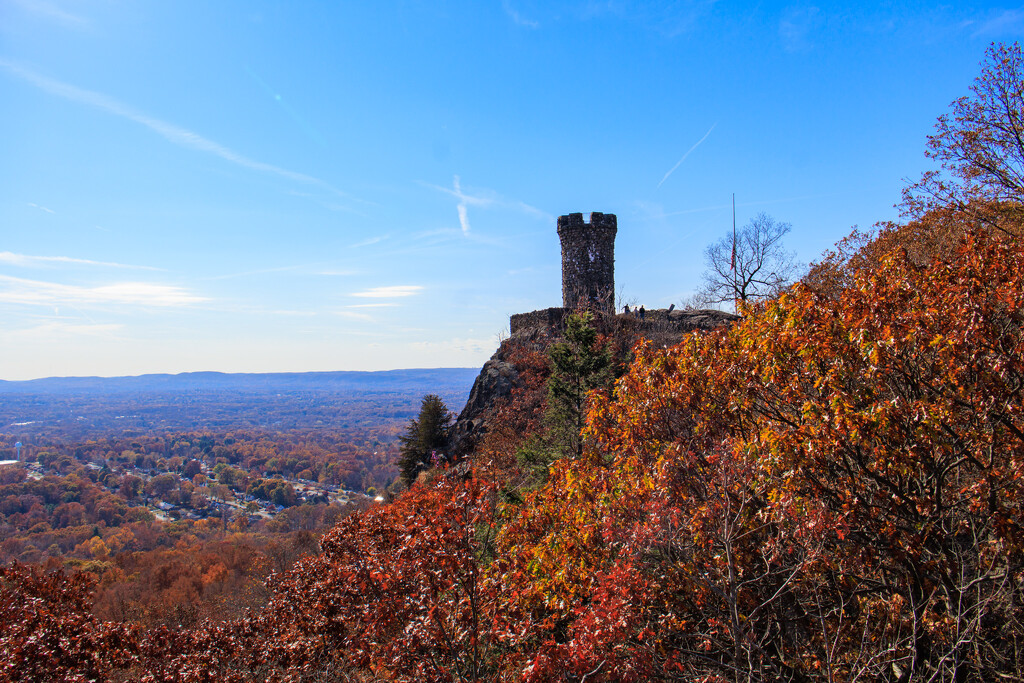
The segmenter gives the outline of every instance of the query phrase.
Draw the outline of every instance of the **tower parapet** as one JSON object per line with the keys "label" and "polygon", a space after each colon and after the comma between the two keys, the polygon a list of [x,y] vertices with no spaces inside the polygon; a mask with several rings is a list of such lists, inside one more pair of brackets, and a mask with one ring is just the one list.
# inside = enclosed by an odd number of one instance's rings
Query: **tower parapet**
{"label": "tower parapet", "polygon": [[614,241],[617,231],[617,220],[615,215],[592,212],[589,223],[584,221],[581,212],[560,216],[557,223],[557,231],[560,239],[562,252],[562,283],[563,307],[568,310],[585,309],[611,315],[615,314],[614,287]]}

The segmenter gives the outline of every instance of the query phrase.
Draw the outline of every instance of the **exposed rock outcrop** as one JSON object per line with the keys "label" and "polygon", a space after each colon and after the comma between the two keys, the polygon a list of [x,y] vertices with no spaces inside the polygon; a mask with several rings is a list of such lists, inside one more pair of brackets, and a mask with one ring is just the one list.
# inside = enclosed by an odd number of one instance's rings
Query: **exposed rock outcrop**
{"label": "exposed rock outcrop", "polygon": [[484,421],[481,416],[488,407],[493,406],[496,401],[509,396],[518,383],[519,373],[513,364],[500,359],[501,347],[492,358],[485,363],[474,383],[467,403],[460,414],[454,428],[455,442],[460,444],[481,431]]}
{"label": "exposed rock outcrop", "polygon": [[[454,425],[451,451],[457,457],[462,457],[471,451],[487,431],[488,421],[496,405],[513,394],[514,390],[522,386],[520,371],[510,359],[513,348],[545,351],[553,342],[561,338],[566,310],[561,308],[552,308],[513,316],[512,325],[514,333],[500,345],[494,354],[484,365],[474,383],[468,400]],[[707,331],[739,319],[735,315],[717,310],[681,310],[654,309],[646,312],[643,320],[635,315],[596,316],[593,323],[600,333],[625,340],[627,350],[637,339],[644,338],[659,346],[669,346],[678,343],[687,333],[699,330]]]}

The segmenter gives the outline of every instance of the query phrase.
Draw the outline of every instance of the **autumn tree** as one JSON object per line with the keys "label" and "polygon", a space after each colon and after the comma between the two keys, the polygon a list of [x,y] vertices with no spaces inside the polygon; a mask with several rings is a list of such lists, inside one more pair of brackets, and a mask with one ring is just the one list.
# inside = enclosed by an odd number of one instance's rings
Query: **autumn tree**
{"label": "autumn tree", "polygon": [[124,680],[123,673],[138,661],[138,628],[129,625],[101,621],[90,613],[94,583],[87,575],[78,572],[48,571],[16,564],[0,568],[0,626],[0,681],[69,681]]}
{"label": "autumn tree", "polygon": [[[971,94],[953,101],[950,113],[939,117],[935,133],[929,136],[927,156],[939,164],[939,169],[926,173],[921,180],[905,191],[905,207],[913,214],[944,206],[954,206],[961,209],[974,208],[974,212],[992,206],[990,202],[1020,202],[1024,194],[1024,59],[1019,43],[994,44],[987,50],[981,73],[970,88]],[[980,212],[981,216],[991,216],[990,212]]]}
{"label": "autumn tree", "polygon": [[600,458],[563,459],[500,534],[504,589],[514,597],[508,609],[524,622],[517,645],[528,680],[823,680],[981,681],[1001,679],[1024,666],[1017,644],[1024,633],[1024,611],[1017,596],[1024,544],[1024,407],[1018,387],[1024,386],[1024,246],[962,214],[960,246],[920,264],[899,246],[850,263],[849,287],[826,297],[803,285],[756,307],[729,329],[689,336],[674,349],[640,348],[630,372],[616,384],[616,401],[597,400],[585,427]]}
{"label": "autumn tree", "polygon": [[776,295],[792,282],[799,269],[792,254],[783,247],[783,238],[791,229],[790,223],[780,222],[762,211],[738,231],[726,235],[705,249],[706,271],[702,274],[703,284],[689,304],[696,307],[761,300]]}
{"label": "autumn tree", "polygon": [[345,519],[322,539],[323,554],[303,560],[274,583],[276,593],[266,613],[266,626],[275,630],[275,640],[268,645],[268,655],[295,675],[331,672],[353,670],[378,680],[450,682],[487,680],[500,660],[501,650],[498,638],[503,623],[497,603],[500,594],[486,577],[480,559],[492,531],[494,491],[479,481],[449,481],[443,478],[430,487],[413,487],[392,503]]}
{"label": "autumn tree", "polygon": [[439,396],[429,393],[422,400],[419,415],[410,421],[405,434],[398,437],[401,443],[399,459],[397,463],[401,471],[399,476],[409,486],[421,471],[428,469],[434,464],[434,459],[439,455],[443,457],[448,446],[449,434],[454,417]]}

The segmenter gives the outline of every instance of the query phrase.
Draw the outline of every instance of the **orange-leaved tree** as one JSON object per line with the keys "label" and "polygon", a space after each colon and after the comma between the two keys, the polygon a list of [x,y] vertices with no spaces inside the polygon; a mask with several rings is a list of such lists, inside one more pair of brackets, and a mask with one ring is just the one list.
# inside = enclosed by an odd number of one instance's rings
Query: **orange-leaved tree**
{"label": "orange-leaved tree", "polygon": [[497,635],[502,629],[497,590],[484,574],[483,565],[493,531],[493,488],[476,480],[463,481],[443,477],[430,487],[414,487],[390,504],[347,518],[322,538],[322,554],[303,560],[276,581],[276,592],[264,614],[272,656],[291,669],[350,670],[397,681],[478,681],[494,669],[501,655]]}
{"label": "orange-leaved tree", "polygon": [[135,668],[140,660],[137,636],[140,629],[130,625],[100,620],[91,614],[93,582],[86,574],[44,570],[14,563],[0,569],[0,666],[0,681],[92,681],[116,678]]}
{"label": "orange-leaved tree", "polygon": [[942,215],[934,220],[960,220],[957,244],[923,259],[910,257],[899,241],[847,266],[846,287],[823,294],[804,284],[748,312],[733,328],[690,338],[670,350],[641,349],[632,369],[616,386],[616,401],[598,400],[587,425],[597,443],[591,457],[558,464],[550,480],[502,532],[503,582],[513,594],[516,617],[532,624],[517,646],[533,680],[707,679],[712,680],[988,680],[1024,667],[1019,585],[1024,547],[1022,469],[1024,462],[1024,247],[1005,233],[980,229],[972,214]]}
{"label": "orange-leaved tree", "polygon": [[903,207],[907,214],[917,217],[929,210],[946,207],[955,207],[998,229],[1009,213],[1018,214],[1024,194],[1024,60],[1019,43],[992,44],[986,53],[981,72],[970,89],[972,93],[951,103],[951,113],[938,118],[935,134],[929,136],[927,156],[938,163],[939,168],[925,173],[921,180],[905,188]]}

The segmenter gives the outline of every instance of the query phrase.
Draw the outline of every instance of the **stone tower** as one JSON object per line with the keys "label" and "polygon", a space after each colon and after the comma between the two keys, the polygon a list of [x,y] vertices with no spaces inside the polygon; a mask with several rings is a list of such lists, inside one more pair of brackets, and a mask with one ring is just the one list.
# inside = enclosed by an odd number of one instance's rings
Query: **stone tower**
{"label": "stone tower", "polygon": [[584,222],[582,213],[575,213],[558,217],[557,228],[562,250],[562,281],[563,307],[570,310],[582,308],[610,315],[615,314],[614,289],[614,242],[617,230],[617,220],[615,215],[592,212],[589,223]]}

